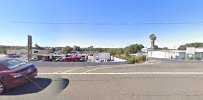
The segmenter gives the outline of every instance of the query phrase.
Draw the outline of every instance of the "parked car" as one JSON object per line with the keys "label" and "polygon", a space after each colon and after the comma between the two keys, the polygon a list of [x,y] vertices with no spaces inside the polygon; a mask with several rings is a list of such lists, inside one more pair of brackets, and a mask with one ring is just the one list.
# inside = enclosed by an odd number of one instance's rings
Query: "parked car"
{"label": "parked car", "polygon": [[66,60],[61,57],[59,57],[54,60],[54,61],[58,62],[62,62]]}
{"label": "parked car", "polygon": [[38,58],[32,58],[31,61],[38,61]]}
{"label": "parked car", "polygon": [[30,64],[20,60],[12,58],[2,58],[4,59],[0,59],[0,94],[2,94],[6,91],[13,88],[21,85],[37,76],[37,69],[34,64]]}
{"label": "parked car", "polygon": [[81,56],[81,58],[79,59],[82,63],[83,62],[87,61],[88,57],[89,56]]}
{"label": "parked car", "polygon": [[65,59],[67,60],[65,61],[75,61],[76,62],[80,60],[81,56],[79,55],[66,55]]}

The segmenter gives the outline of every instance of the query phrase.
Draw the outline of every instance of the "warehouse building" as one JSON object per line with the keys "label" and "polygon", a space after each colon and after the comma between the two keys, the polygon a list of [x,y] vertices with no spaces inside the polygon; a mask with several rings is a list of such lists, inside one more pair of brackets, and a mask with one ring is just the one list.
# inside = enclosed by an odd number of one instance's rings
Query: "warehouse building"
{"label": "warehouse building", "polygon": [[172,59],[186,59],[190,60],[194,59],[199,60],[203,60],[203,48],[197,48],[191,47],[187,47],[186,50],[166,50],[152,51],[148,51],[148,57],[153,58],[157,58]]}

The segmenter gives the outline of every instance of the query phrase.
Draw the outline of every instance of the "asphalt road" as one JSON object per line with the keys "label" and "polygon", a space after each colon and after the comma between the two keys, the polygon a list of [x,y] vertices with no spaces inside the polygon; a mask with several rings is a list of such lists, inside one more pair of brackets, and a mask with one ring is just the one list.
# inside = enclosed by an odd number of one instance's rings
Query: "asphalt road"
{"label": "asphalt road", "polygon": [[71,66],[65,66],[60,64],[48,67],[50,65],[42,66],[38,66],[39,74],[36,78],[20,87],[11,90],[4,94],[5,95],[0,96],[0,100],[203,100],[203,62],[183,61],[162,61],[161,63],[155,64],[139,64],[133,65],[123,64],[105,65],[89,66],[87,65],[83,66],[82,64]]}

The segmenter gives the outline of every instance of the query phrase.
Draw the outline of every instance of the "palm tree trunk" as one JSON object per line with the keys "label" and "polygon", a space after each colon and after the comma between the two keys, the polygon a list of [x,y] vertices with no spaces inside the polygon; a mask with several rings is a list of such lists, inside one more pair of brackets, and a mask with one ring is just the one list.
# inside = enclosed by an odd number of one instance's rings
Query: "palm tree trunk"
{"label": "palm tree trunk", "polygon": [[154,50],[154,40],[151,40],[151,49]]}

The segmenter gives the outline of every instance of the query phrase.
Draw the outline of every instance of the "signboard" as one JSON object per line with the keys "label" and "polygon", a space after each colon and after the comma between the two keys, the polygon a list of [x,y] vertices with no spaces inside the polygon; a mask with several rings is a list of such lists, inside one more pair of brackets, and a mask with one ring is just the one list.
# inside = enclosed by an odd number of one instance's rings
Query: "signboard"
{"label": "signboard", "polygon": [[32,36],[28,35],[28,61],[30,61],[32,57]]}
{"label": "signboard", "polygon": [[189,54],[195,54],[195,48],[193,47],[187,47],[186,49],[186,53]]}

